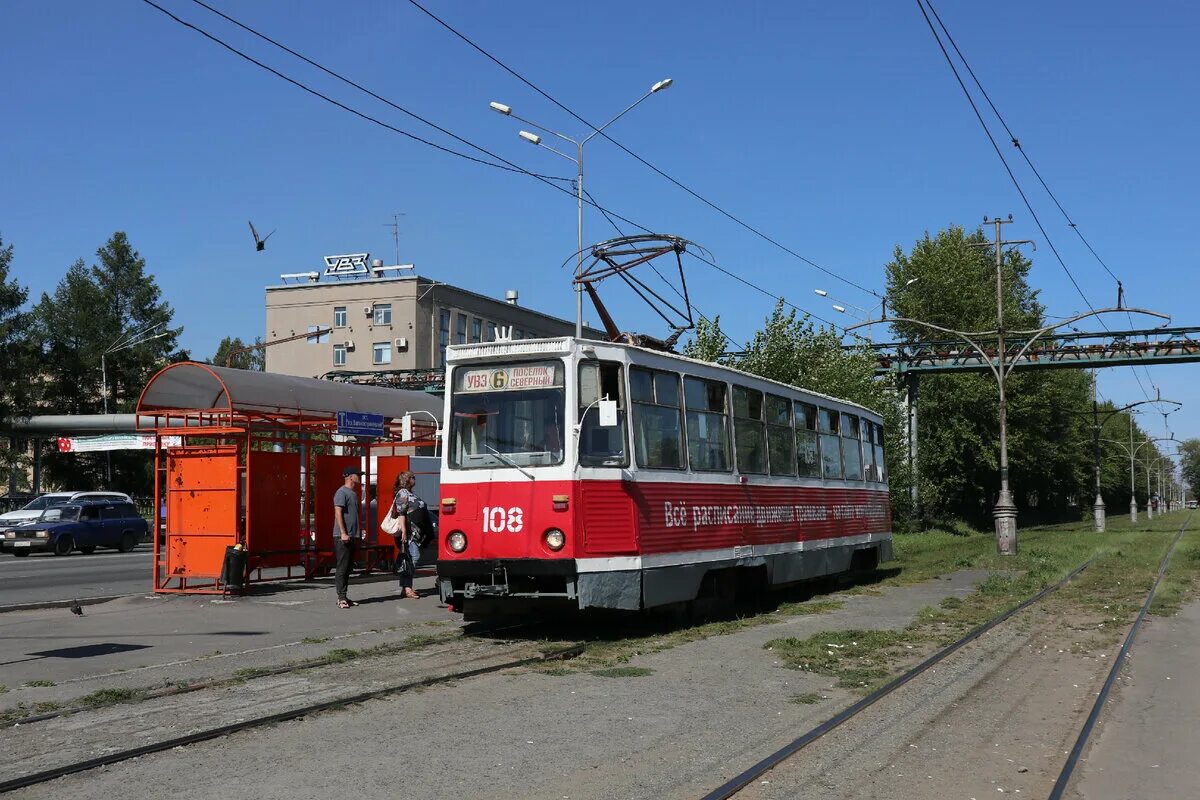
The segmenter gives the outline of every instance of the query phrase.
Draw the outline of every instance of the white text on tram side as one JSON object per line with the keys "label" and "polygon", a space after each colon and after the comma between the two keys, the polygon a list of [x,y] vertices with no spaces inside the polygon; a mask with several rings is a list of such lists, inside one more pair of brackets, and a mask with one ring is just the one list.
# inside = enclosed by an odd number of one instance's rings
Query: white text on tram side
{"label": "white text on tram side", "polygon": [[807,504],[761,505],[728,504],[716,505],[690,505],[665,501],[664,506],[664,525],[669,528],[690,526],[694,529],[711,526],[736,525],[761,525],[855,519],[882,520],[886,518],[886,506],[878,503],[859,505],[855,504],[815,505]]}

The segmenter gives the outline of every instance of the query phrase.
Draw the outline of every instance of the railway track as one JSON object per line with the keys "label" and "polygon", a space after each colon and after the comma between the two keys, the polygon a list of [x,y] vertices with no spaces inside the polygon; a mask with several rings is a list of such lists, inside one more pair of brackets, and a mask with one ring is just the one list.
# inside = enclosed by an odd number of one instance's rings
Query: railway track
{"label": "railway track", "polygon": [[584,650],[585,644],[576,644],[531,653],[532,648],[527,644],[513,648],[506,654],[512,657],[501,662],[363,691],[275,713],[255,717],[225,725],[216,726],[188,734],[65,764],[54,768],[0,781],[0,794],[54,780],[65,776],[180,747],[219,738],[243,731],[309,716],[345,706],[415,690],[526,666],[574,657]]}
{"label": "railway track", "polygon": [[[1004,622],[1062,588],[1093,563],[1092,559],[1077,567],[1061,580],[978,626],[956,641],[945,647],[875,691],[817,725],[791,742],[702,796],[702,800],[725,800],[736,796],[749,785],[805,748],[824,737],[879,701],[884,699],[946,658]],[[1080,757],[1135,638],[1146,616],[1178,543],[1188,528],[1192,514],[1190,513],[1172,540],[1160,563],[1157,576],[1112,666],[1104,685],[1097,698],[1050,796],[1050,800],[1061,800]]]}

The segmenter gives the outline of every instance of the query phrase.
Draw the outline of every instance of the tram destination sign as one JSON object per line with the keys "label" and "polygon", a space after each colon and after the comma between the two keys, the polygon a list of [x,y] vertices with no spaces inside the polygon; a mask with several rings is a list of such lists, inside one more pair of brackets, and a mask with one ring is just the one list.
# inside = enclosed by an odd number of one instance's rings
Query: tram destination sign
{"label": "tram destination sign", "polygon": [[556,366],[552,364],[535,364],[498,368],[477,369],[467,370],[462,379],[462,390],[466,392],[474,392],[518,390],[557,387],[559,383]]}
{"label": "tram destination sign", "polygon": [[337,428],[336,432],[341,435],[358,436],[380,438],[384,436],[385,416],[378,414],[347,411],[338,411],[336,415]]}

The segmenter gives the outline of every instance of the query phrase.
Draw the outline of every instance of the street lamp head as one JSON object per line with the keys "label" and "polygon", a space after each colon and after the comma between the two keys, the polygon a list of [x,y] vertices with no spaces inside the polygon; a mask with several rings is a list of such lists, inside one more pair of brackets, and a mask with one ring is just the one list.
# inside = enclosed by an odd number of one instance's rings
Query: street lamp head
{"label": "street lamp head", "polygon": [[673,84],[673,78],[666,78],[655,83],[650,89],[650,93],[655,93],[668,88]]}
{"label": "street lamp head", "polygon": [[497,112],[506,116],[511,115],[512,111],[510,106],[494,101],[490,103],[490,108]]}
{"label": "street lamp head", "polygon": [[817,296],[826,297],[828,296],[828,292],[824,290],[820,289],[815,289],[814,292]]}
{"label": "street lamp head", "polygon": [[836,304],[832,306],[835,311],[842,313],[846,313],[846,309],[842,306]]}
{"label": "street lamp head", "polygon": [[910,286],[915,283],[921,279],[919,277],[915,277],[910,279],[904,283],[905,287]]}
{"label": "street lamp head", "polygon": [[519,132],[519,136],[526,141],[537,146],[541,143],[541,137],[530,132],[523,130]]}

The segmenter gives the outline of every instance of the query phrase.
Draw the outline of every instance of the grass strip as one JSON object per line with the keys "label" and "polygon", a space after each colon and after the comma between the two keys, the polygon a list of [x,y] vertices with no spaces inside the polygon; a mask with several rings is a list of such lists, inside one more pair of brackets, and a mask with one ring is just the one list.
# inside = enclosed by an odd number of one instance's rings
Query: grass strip
{"label": "grass strip", "polygon": [[[937,607],[924,607],[911,624],[900,630],[849,630],[821,632],[802,639],[791,637],[774,639],[764,645],[788,667],[836,678],[836,686],[865,695],[932,651],[959,639],[963,634],[1058,580],[1080,563],[1095,557],[1094,565],[1046,601],[1046,608],[1065,626],[1076,652],[1086,652],[1111,644],[1136,615],[1157,573],[1158,563],[1173,534],[1186,520],[1179,514],[1137,524],[1111,524],[1106,533],[1095,533],[1088,524],[1022,531],[1020,554],[1003,558],[995,553],[991,535],[933,532],[896,538],[899,572],[885,580],[883,585],[905,585],[965,568],[993,570],[993,574],[980,583],[975,592],[963,598],[947,598]],[[1163,613],[1172,613],[1195,593],[1200,572],[1200,526],[1192,525],[1181,543],[1155,606]]]}

